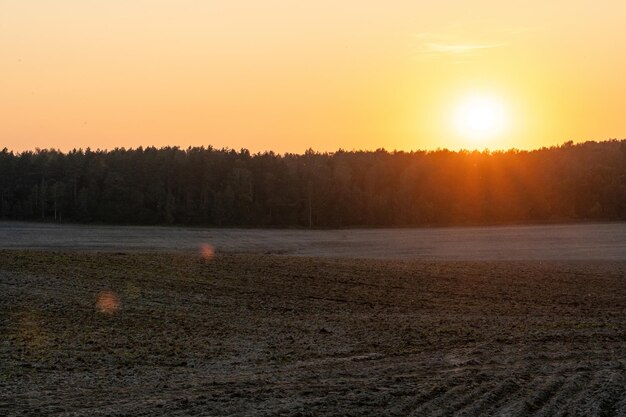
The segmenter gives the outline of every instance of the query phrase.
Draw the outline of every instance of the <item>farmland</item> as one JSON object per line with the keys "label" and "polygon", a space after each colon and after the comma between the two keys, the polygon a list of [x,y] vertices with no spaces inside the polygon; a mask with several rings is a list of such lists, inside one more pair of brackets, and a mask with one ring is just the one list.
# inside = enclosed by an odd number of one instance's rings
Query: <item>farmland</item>
{"label": "farmland", "polygon": [[0,312],[2,335],[0,350],[0,414],[11,415],[543,415],[624,415],[626,411],[626,262],[619,260],[548,260],[538,261],[362,259],[246,252],[139,251],[121,247],[116,250],[5,249],[0,251]]}

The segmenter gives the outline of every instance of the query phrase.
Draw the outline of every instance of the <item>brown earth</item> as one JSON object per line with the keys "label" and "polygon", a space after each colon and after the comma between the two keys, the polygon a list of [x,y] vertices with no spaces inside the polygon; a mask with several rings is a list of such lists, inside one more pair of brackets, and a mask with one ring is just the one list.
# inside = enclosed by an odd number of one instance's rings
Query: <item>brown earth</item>
{"label": "brown earth", "polygon": [[98,253],[2,250],[0,254],[0,415],[170,415],[355,415],[407,416],[473,415],[626,415],[626,262],[478,262],[347,260],[264,255],[205,253],[206,257],[182,254]]}

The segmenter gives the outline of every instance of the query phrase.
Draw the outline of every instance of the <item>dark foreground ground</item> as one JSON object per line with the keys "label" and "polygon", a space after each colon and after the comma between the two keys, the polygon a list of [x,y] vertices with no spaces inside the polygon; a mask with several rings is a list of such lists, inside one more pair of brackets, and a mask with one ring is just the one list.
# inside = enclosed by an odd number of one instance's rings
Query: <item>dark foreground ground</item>
{"label": "dark foreground ground", "polygon": [[597,416],[626,415],[626,262],[436,262],[321,259],[272,255],[219,255],[213,258],[179,254],[67,253],[0,250],[0,415],[217,415],[399,415],[431,416],[442,415],[564,415]]}

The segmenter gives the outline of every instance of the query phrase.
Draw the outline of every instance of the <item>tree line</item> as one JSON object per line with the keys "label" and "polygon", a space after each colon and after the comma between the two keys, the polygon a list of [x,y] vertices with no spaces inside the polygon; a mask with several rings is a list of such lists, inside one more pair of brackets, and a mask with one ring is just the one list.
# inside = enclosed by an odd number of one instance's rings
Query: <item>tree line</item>
{"label": "tree line", "polygon": [[526,222],[598,221],[626,219],[626,139],[600,142],[572,143],[531,151],[514,150],[491,152],[438,150],[434,151],[343,151],[320,153],[310,150],[302,154],[251,153],[247,150],[215,149],[211,146],[182,149],[177,147],[100,150],[75,150],[65,153],[51,149],[15,153],[5,149],[0,152],[0,219],[125,224],[164,224],[260,227],[324,227],[494,224]]}

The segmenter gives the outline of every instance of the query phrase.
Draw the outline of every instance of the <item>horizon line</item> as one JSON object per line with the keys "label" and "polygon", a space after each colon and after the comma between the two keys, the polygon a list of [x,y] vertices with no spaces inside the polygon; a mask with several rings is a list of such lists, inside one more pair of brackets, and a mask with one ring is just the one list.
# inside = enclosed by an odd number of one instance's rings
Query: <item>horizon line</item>
{"label": "horizon line", "polygon": [[509,148],[496,148],[492,149],[487,147],[481,149],[477,148],[459,148],[453,149],[445,147],[441,147],[426,149],[395,149],[391,150],[384,147],[380,147],[375,149],[358,149],[354,148],[350,149],[339,148],[333,151],[324,150],[322,151],[316,150],[310,147],[302,152],[279,152],[269,149],[253,152],[244,147],[237,149],[226,146],[224,147],[216,147],[210,144],[204,145],[188,146],[184,147],[180,145],[165,145],[159,146],[153,145],[130,147],[98,148],[86,147],[81,147],[64,150],[52,147],[46,148],[35,147],[34,149],[27,149],[18,151],[4,147],[0,150],[3,153],[10,153],[17,155],[28,153],[49,152],[54,152],[62,154],[69,154],[75,152],[83,152],[106,153],[117,151],[133,151],[151,149],[161,150],[172,149],[184,151],[199,149],[212,150],[226,152],[248,153],[252,155],[274,154],[282,156],[293,155],[305,155],[311,153],[316,154],[359,153],[371,153],[384,152],[393,154],[400,153],[431,153],[442,152],[465,153],[484,153],[488,154],[497,153],[520,152],[532,152],[569,146],[577,146],[591,143],[622,142],[626,141],[626,138],[610,138],[602,140],[588,140],[580,141],[568,140],[556,145],[544,146],[530,149],[513,147]]}

